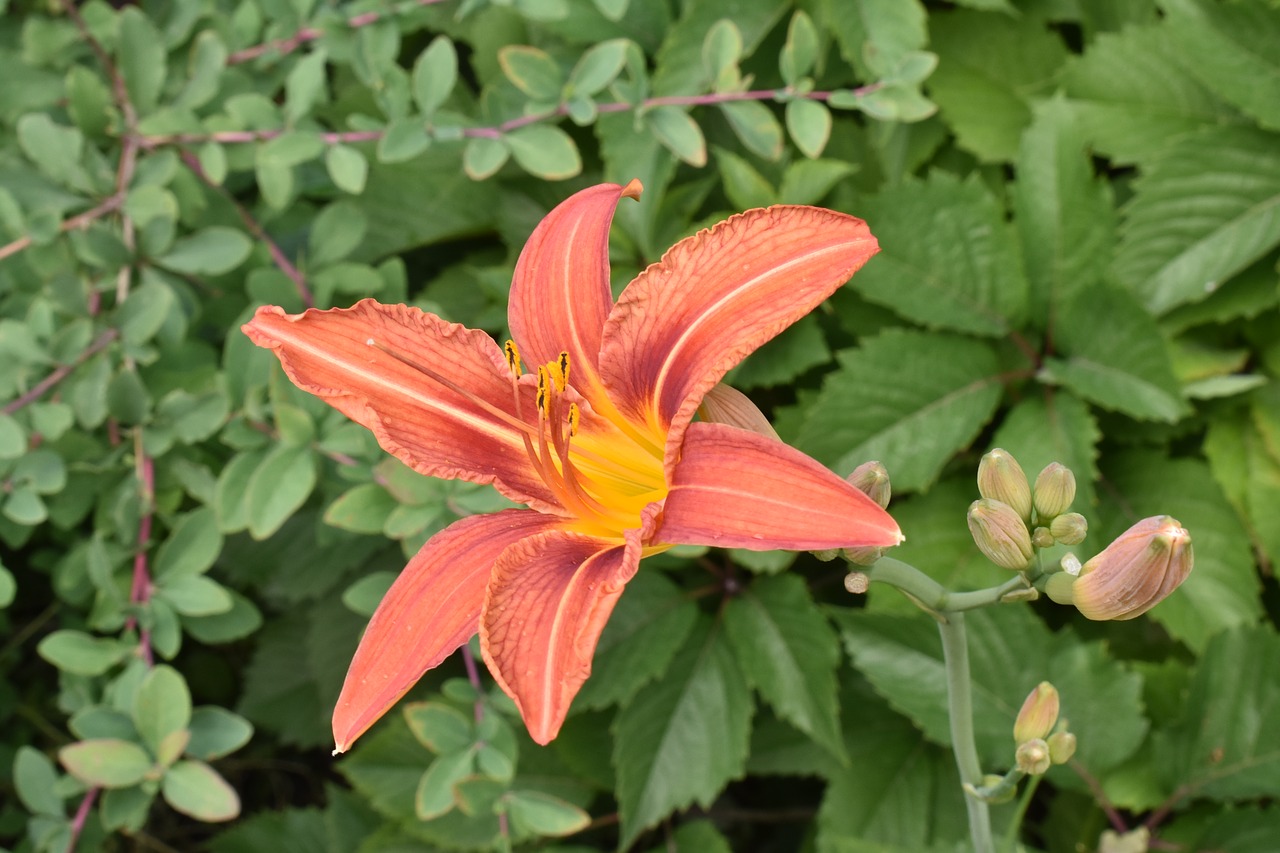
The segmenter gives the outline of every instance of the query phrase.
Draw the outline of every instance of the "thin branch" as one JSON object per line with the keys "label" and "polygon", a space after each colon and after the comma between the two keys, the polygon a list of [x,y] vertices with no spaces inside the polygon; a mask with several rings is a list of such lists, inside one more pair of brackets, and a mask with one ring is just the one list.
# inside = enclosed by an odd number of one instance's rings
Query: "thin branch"
{"label": "thin branch", "polygon": [[104,331],[70,363],[57,368],[23,395],[5,405],[1,411],[5,414],[12,414],[40,398],[69,375],[77,367],[103,349],[118,337],[118,330],[111,328]]}
{"label": "thin branch", "polygon": [[78,807],[70,828],[71,834],[67,849],[68,853],[74,851],[91,809],[100,789],[96,786],[88,789]]}
{"label": "thin branch", "polygon": [[[816,91],[798,94],[782,89],[771,89],[697,95],[653,97],[639,103],[619,102],[597,104],[597,113],[614,113],[648,109],[663,106],[703,106],[734,102],[777,100],[781,98],[826,101],[834,94],[829,91]],[[225,144],[247,144],[276,138],[291,130],[275,129],[236,131],[222,131],[202,134],[194,133],[164,134],[140,137],[141,144],[148,149],[177,144],[199,144],[210,142]],[[500,138],[505,134],[525,126],[568,116],[568,105],[560,105],[555,109],[520,117],[493,126],[461,128],[457,131],[465,138]],[[385,134],[384,130],[324,132],[317,135],[327,145],[379,141]],[[860,94],[870,93],[881,87],[881,83],[874,83],[851,91]]]}
{"label": "thin branch", "polygon": [[[290,37],[271,41],[234,52],[227,57],[226,64],[233,65],[252,60],[267,54],[275,53],[279,57],[289,54],[304,44],[322,37],[324,30],[317,27],[305,27],[300,29]],[[370,11],[347,19],[344,23],[347,28],[356,29],[370,25],[389,16],[398,14],[411,8],[443,2],[443,0],[414,0],[385,12]]]}
{"label": "thin branch", "polygon": [[293,283],[305,305],[311,308],[314,304],[314,298],[303,273],[292,263],[279,246],[247,209],[224,187],[210,179],[201,166],[197,157],[189,152],[183,150],[180,155],[185,165],[208,186],[223,196],[234,208],[247,229],[259,240],[265,244],[274,263]]}
{"label": "thin branch", "polygon": [[[84,228],[94,221],[119,209],[123,202],[123,194],[115,193],[97,206],[89,210],[63,221],[58,228],[59,233],[63,233]],[[10,243],[0,247],[0,261],[32,246],[32,239],[28,237],[22,237]]]}
{"label": "thin branch", "polygon": [[[148,557],[153,520],[155,483],[153,458],[147,455],[142,442],[142,431],[138,430],[134,433],[140,512],[130,596],[130,604],[146,605],[150,599],[152,588]],[[138,653],[149,667],[153,662],[149,628],[144,627],[140,630]],[[131,616],[126,623],[126,629],[138,624],[136,617]]]}

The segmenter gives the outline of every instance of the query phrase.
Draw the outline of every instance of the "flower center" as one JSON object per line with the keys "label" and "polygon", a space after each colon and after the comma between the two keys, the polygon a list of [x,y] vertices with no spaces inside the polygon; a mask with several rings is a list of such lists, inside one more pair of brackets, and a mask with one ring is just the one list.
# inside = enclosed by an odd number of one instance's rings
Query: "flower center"
{"label": "flower center", "polygon": [[[522,381],[521,361],[514,341],[508,341],[504,347],[513,395],[514,415],[482,399],[437,370],[391,350],[370,337],[366,343],[410,367],[512,428],[521,440],[532,467],[572,519],[571,529],[600,538],[622,540],[624,532],[640,527],[642,510],[650,503],[665,499],[667,492],[660,439],[639,434],[616,413],[598,413],[592,408],[589,423],[585,424],[579,401],[585,399],[569,384],[570,362],[568,352],[561,352],[556,360],[538,368],[536,386]],[[536,422],[528,409],[531,404],[536,410]]]}

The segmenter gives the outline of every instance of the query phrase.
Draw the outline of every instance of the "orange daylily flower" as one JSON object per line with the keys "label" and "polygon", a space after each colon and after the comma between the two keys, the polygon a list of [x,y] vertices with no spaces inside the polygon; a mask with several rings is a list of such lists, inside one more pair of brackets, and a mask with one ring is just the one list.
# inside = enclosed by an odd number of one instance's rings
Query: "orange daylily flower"
{"label": "orange daylily flower", "polygon": [[[497,683],[514,699],[534,740],[545,745],[557,735],[575,694],[588,676],[599,634],[642,558],[681,543],[767,550],[896,545],[902,539],[897,525],[882,508],[819,463],[776,439],[746,398],[716,383],[744,357],[818,305],[879,249],[862,220],[812,207],[782,206],[743,213],[680,242],[627,286],[615,305],[609,285],[608,238],[614,210],[622,197],[639,197],[635,181],[625,187],[605,183],[577,193],[554,209],[535,230],[517,262],[508,307],[513,341],[500,348],[489,336],[408,306],[362,301],[350,308],[289,315],[276,306],[263,306],[243,329],[256,344],[274,350],[291,380],[373,431],[384,449],[422,474],[492,484],[504,495],[529,507],[463,518],[429,540],[394,583],[369,623],[347,675],[333,718],[336,746],[343,752],[419,679],[479,631],[484,658]],[[521,357],[538,367],[532,375],[521,372]],[[705,398],[704,420],[693,421]]]}

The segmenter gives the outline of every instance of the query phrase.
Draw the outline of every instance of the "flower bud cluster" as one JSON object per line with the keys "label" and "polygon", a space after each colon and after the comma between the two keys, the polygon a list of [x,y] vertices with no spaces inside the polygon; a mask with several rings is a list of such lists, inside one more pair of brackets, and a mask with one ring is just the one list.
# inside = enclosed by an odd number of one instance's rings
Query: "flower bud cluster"
{"label": "flower bud cluster", "polygon": [[1024,471],[1012,454],[997,447],[982,457],[978,470],[977,482],[981,499],[969,506],[968,523],[976,544],[988,558],[1001,567],[1016,571],[1024,571],[1029,567],[1036,550],[1048,548],[1056,544],[1080,544],[1087,533],[1087,522],[1081,514],[1068,512],[1075,496],[1076,482],[1071,470],[1056,462],[1049,464],[1037,475],[1033,489]]}
{"label": "flower bud cluster", "polygon": [[1059,697],[1056,688],[1048,682],[1041,682],[1027,697],[1015,721],[1013,733],[1016,744],[1015,761],[1018,770],[1029,775],[1042,775],[1053,765],[1064,764],[1074,755],[1076,744],[1075,736],[1069,732],[1065,721],[1059,722]]}
{"label": "flower bud cluster", "polygon": [[[891,485],[887,470],[879,461],[869,461],[860,465],[846,478],[847,482],[868,496],[883,509],[887,509],[891,496]],[[825,561],[833,560],[838,554],[850,563],[860,566],[871,566],[883,556],[883,547],[864,546],[843,549],[839,551],[831,550],[814,552],[818,559]]]}

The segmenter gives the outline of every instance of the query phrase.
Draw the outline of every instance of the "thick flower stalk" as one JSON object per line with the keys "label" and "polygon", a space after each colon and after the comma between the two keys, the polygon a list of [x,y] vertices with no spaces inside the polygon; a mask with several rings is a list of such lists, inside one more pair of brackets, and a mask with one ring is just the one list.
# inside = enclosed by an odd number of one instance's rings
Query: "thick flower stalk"
{"label": "thick flower stalk", "polygon": [[280,307],[264,306],[243,329],[254,342],[275,352],[290,379],[373,431],[383,448],[422,474],[492,484],[504,495],[528,507],[461,519],[426,543],[394,583],[371,620],[351,665],[332,719],[336,746],[344,751],[419,679],[478,631],[484,657],[497,683],[514,699],[534,740],[545,744],[555,737],[589,671],[600,632],[641,558],[680,544],[803,550],[898,544],[902,537],[891,517],[871,499],[812,459],[779,441],[744,397],[717,384],[730,368],[829,296],[878,250],[863,221],[812,207],[781,206],[739,214],[678,244],[627,286],[615,304],[609,287],[608,236],[614,210],[623,196],[638,198],[639,184],[604,184],[579,192],[554,209],[537,227],[516,263],[508,318],[514,340],[501,347],[487,336],[414,308],[365,300],[350,308],[288,315]]}

